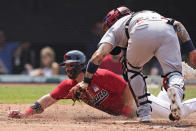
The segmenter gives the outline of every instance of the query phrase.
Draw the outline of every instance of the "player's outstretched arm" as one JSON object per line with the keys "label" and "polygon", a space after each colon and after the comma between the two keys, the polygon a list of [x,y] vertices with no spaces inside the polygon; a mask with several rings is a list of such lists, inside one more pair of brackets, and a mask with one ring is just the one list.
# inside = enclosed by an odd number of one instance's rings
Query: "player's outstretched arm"
{"label": "player's outstretched arm", "polygon": [[34,114],[39,114],[43,112],[44,110],[45,109],[56,102],[58,101],[54,99],[48,94],[42,97],[31,106],[23,113],[19,111],[15,110],[11,111],[8,112],[8,117],[15,118],[25,118]]}
{"label": "player's outstretched arm", "polygon": [[41,105],[43,109],[45,109],[51,105],[57,102],[57,100],[56,100],[49,95],[51,94],[48,94],[40,98],[37,102]]}
{"label": "player's outstretched arm", "polygon": [[186,52],[187,55],[188,53],[189,57],[191,64],[196,67],[196,49],[189,35],[189,34],[186,29],[181,22],[177,21],[174,22],[174,27],[180,40],[182,41],[182,46],[181,44],[182,49]]}

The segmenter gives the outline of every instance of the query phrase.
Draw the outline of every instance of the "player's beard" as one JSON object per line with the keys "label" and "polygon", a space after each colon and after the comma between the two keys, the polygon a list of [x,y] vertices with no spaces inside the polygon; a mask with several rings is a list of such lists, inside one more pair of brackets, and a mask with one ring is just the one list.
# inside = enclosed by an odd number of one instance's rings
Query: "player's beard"
{"label": "player's beard", "polygon": [[81,71],[81,69],[80,65],[76,65],[70,70],[66,70],[66,72],[69,78],[72,79],[76,79],[78,75]]}
{"label": "player's beard", "polygon": [[72,73],[72,71],[67,71],[67,76],[71,79],[76,79],[77,76],[76,73]]}

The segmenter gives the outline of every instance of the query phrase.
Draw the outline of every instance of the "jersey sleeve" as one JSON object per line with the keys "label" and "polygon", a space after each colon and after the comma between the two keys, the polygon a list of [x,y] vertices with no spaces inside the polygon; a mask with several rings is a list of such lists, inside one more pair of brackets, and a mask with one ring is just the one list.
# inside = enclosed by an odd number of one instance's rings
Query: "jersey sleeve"
{"label": "jersey sleeve", "polygon": [[116,44],[115,39],[115,34],[114,29],[112,26],[104,35],[100,41],[98,45],[99,46],[103,43],[109,43],[113,45],[114,46],[115,46],[115,42]]}
{"label": "jersey sleeve", "polygon": [[69,90],[75,85],[73,85],[67,80],[65,80],[61,82],[55,89],[51,91],[50,96],[53,98],[57,100],[64,99],[65,99],[69,92]]}

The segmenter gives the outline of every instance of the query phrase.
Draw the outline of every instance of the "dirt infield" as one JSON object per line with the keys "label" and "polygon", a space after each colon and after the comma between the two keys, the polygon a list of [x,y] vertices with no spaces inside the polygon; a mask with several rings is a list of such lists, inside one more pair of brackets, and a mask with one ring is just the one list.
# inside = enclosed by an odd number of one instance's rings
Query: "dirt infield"
{"label": "dirt infield", "polygon": [[15,119],[7,118],[7,112],[9,108],[14,109],[18,109],[23,111],[30,106],[26,104],[0,104],[0,131],[71,131],[116,131],[139,130],[157,130],[161,131],[166,129],[169,130],[196,130],[196,113],[185,119],[178,122],[172,122],[168,120],[163,120],[153,119],[151,124],[139,124],[137,120],[128,120],[113,116],[109,115],[98,110],[83,104],[78,104],[74,106],[70,104],[56,104],[49,108],[45,110],[45,112],[39,115],[36,115],[30,118],[26,119]]}

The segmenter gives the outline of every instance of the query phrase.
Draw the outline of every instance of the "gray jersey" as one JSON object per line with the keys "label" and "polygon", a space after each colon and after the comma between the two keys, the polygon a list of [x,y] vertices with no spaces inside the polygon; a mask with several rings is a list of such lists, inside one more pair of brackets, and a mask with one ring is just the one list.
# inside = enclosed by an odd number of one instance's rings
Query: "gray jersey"
{"label": "gray jersey", "polygon": [[151,11],[140,11],[142,12],[137,12],[132,19],[129,24],[128,32],[129,32],[130,39],[128,41],[125,32],[125,25],[128,20],[131,16],[132,15],[128,15],[118,20],[104,35],[101,40],[99,44],[104,43],[109,43],[113,45],[114,46],[127,47],[127,58],[130,63],[136,67],[141,67],[147,62],[154,56],[158,59],[162,67],[164,75],[165,74],[169,73],[167,72],[177,71],[181,72],[181,58],[179,42],[176,34],[172,26],[168,24],[167,23],[168,20],[159,14],[155,12]]}
{"label": "gray jersey", "polygon": [[[105,42],[108,43],[112,44],[114,46],[126,47],[127,45],[127,40],[128,42],[125,32],[125,25],[128,20],[131,16],[132,15],[128,15],[124,17],[123,17],[117,21],[114,25],[109,28],[109,29],[104,35],[99,43],[100,44]],[[129,33],[132,33],[134,29],[134,27],[139,25],[140,27],[137,28],[145,28],[148,24],[149,21],[156,20],[163,20],[161,15],[155,12],[149,11],[140,11],[142,12],[137,12],[135,16],[132,19],[129,25]]]}

